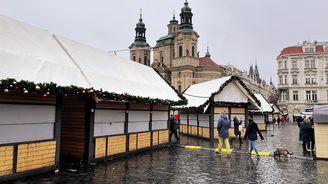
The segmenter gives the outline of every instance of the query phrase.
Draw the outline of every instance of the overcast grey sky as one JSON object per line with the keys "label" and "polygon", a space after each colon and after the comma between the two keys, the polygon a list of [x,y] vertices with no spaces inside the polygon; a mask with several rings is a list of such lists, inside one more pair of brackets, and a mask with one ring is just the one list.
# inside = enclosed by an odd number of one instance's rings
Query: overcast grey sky
{"label": "overcast grey sky", "polygon": [[[189,5],[192,9],[194,30],[200,35],[198,48],[201,56],[205,55],[207,43],[209,45],[212,58],[217,64],[232,64],[243,70],[248,70],[250,65],[255,63],[256,57],[261,77],[268,81],[271,75],[275,84],[277,80],[276,71],[276,57],[283,48],[307,40],[328,41],[328,29],[327,16],[328,0],[189,0]],[[176,12],[176,16],[179,20],[180,10],[185,0],[69,0],[30,0],[26,1],[18,0],[0,0],[0,14],[17,19],[67,37],[106,50],[115,50],[126,49],[134,40],[134,29],[139,17],[139,9],[143,8],[143,18],[147,28],[146,37],[149,44],[154,46],[158,38],[167,34],[167,25],[172,16],[174,8]],[[129,52],[119,52],[118,55],[129,58]]]}

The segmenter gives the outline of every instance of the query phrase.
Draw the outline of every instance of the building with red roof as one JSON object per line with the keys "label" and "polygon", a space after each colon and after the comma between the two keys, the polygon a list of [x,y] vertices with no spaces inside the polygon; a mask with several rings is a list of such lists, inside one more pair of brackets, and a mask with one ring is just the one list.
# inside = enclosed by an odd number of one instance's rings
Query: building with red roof
{"label": "building with red roof", "polygon": [[328,104],[328,42],[316,42],[318,41],[311,42],[305,41],[301,44],[285,47],[277,57],[277,63],[278,67],[277,71],[278,79],[278,90],[280,94],[278,104],[282,110],[286,115],[288,114],[290,120],[298,116],[307,109],[319,104]]}

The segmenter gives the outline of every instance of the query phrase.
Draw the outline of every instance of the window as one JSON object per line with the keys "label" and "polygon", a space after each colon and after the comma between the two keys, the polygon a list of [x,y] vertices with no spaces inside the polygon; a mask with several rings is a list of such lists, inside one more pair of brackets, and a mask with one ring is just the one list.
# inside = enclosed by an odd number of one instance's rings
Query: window
{"label": "window", "polygon": [[306,91],[306,100],[311,100],[311,91]]}
{"label": "window", "polygon": [[196,47],[192,46],[192,57],[195,57],[195,48]]}
{"label": "window", "polygon": [[311,60],[311,68],[315,68],[315,60]]}
{"label": "window", "polygon": [[179,46],[179,57],[182,57],[182,46]]}
{"label": "window", "polygon": [[295,61],[292,61],[292,69],[297,69],[297,61],[293,60]]}
{"label": "window", "polygon": [[178,90],[181,94],[181,85],[178,86]]}
{"label": "window", "polygon": [[282,100],[286,100],[286,92],[282,92],[281,99]]}
{"label": "window", "polygon": [[310,68],[310,61],[309,60],[305,60],[305,68]]}
{"label": "window", "polygon": [[279,84],[283,84],[283,81],[282,76],[279,76]]}
{"label": "window", "polygon": [[293,91],[293,99],[294,101],[298,101],[298,91]]}
{"label": "window", "polygon": [[298,78],[297,75],[293,75],[292,78],[292,84],[297,84],[298,83],[297,78]]}
{"label": "window", "polygon": [[134,55],[133,57],[133,61],[136,61],[136,57]]}
{"label": "window", "polygon": [[313,91],[308,90],[307,92],[306,90],[306,100],[309,101],[317,101],[317,91],[315,90],[311,90]]}
{"label": "window", "polygon": [[312,75],[311,76],[311,84],[316,84],[316,75],[314,74]]}
{"label": "window", "polygon": [[314,48],[305,48],[305,52],[308,52],[306,53],[310,52],[314,52]]}
{"label": "window", "polygon": [[287,61],[284,61],[284,69],[287,69]]}
{"label": "window", "polygon": [[310,84],[310,75],[308,73],[305,77],[305,84]]}
{"label": "window", "polygon": [[144,65],[147,65],[147,56],[144,56]]}
{"label": "window", "polygon": [[317,101],[317,91],[312,91],[312,99],[313,101]]}
{"label": "window", "polygon": [[281,69],[282,69],[282,61],[279,61],[278,68]]}
{"label": "window", "polygon": [[181,72],[178,72],[178,78],[182,77],[181,76]]}
{"label": "window", "polygon": [[287,79],[288,79],[286,74],[285,76],[285,83],[283,84],[288,84]]}

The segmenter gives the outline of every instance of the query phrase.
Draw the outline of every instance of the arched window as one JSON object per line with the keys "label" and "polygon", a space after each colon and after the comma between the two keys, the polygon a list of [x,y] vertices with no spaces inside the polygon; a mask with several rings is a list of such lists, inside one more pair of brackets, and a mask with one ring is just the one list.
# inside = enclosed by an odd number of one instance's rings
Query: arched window
{"label": "arched window", "polygon": [[[176,29],[175,31],[175,27],[173,27],[173,33],[175,33]],[[328,52],[328,47],[326,48],[327,50]]]}
{"label": "arched window", "polygon": [[195,57],[195,48],[196,47],[192,46],[192,57]]}
{"label": "arched window", "polygon": [[147,56],[144,56],[144,65],[147,65]]}
{"label": "arched window", "polygon": [[182,57],[182,46],[179,46],[179,57]]}
{"label": "arched window", "polygon": [[133,61],[136,61],[136,57],[134,55],[133,57]]}

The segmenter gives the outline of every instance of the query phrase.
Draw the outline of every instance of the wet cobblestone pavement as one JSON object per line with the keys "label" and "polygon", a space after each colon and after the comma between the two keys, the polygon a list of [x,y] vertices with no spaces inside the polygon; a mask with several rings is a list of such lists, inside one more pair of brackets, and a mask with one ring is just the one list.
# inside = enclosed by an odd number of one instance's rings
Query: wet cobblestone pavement
{"label": "wet cobblestone pavement", "polygon": [[[271,157],[262,157],[258,159],[254,156],[250,157],[246,154],[240,153],[233,153],[230,159],[223,155],[219,156],[212,151],[206,150],[195,150],[185,149],[175,145],[157,150],[143,153],[133,156],[112,161],[106,163],[100,163],[89,169],[81,168],[76,172],[62,171],[57,174],[52,173],[44,174],[12,182],[13,183],[116,183],[161,183],[165,184],[170,183],[328,183],[328,161],[314,160],[303,155],[302,151],[302,147],[298,139],[298,127],[295,125],[287,125],[279,127],[275,127],[275,130],[264,133],[265,141],[257,141],[258,149],[262,151],[271,151],[277,148],[286,148],[295,154],[296,158],[278,159],[274,159]],[[211,147],[209,141],[186,137],[182,137],[181,144],[188,145],[201,145],[205,147]],[[242,152],[246,152],[248,145],[246,142],[240,147],[237,139],[232,142],[233,148]]]}

